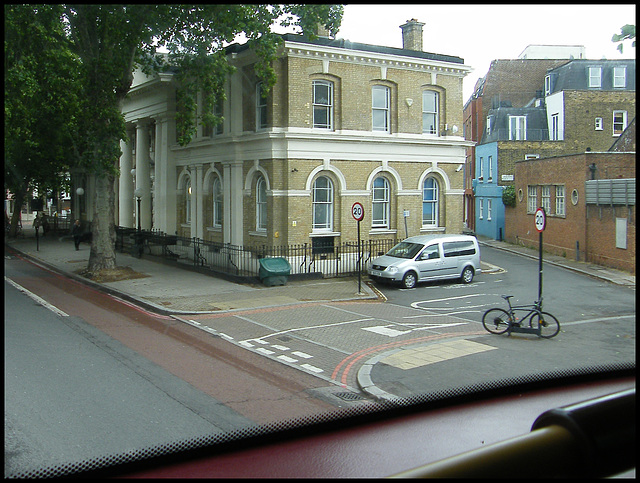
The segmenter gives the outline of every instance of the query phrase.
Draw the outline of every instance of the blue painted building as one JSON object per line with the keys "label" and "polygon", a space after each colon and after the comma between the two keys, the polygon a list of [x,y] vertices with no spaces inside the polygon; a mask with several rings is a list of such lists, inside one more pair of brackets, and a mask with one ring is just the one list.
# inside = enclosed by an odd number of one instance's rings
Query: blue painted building
{"label": "blue painted building", "polygon": [[502,199],[502,193],[503,187],[498,184],[498,142],[476,145],[476,170],[474,182],[474,189],[476,222],[475,233],[495,239],[501,240],[504,232],[505,214],[505,209]]}

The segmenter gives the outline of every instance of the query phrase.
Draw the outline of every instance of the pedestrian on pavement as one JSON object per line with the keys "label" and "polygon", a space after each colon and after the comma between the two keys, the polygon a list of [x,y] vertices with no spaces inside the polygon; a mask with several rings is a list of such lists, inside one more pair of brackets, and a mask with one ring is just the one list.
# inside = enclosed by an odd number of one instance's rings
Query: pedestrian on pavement
{"label": "pedestrian on pavement", "polygon": [[74,237],[75,251],[79,250],[79,247],[81,239],[81,226],[80,221],[81,220],[77,219],[74,224],[72,231],[73,239]]}

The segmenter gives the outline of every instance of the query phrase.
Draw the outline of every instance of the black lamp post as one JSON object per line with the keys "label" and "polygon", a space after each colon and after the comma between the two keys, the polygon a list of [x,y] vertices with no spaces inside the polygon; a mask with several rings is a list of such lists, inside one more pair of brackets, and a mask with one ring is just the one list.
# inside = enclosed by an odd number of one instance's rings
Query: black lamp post
{"label": "black lamp post", "polygon": [[134,193],[135,196],[137,200],[137,227],[139,233],[141,230],[141,204],[142,190],[141,188],[137,188]]}

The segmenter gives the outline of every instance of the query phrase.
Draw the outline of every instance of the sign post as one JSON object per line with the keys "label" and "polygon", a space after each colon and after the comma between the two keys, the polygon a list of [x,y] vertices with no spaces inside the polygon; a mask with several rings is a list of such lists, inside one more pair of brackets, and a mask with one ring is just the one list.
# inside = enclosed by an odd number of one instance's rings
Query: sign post
{"label": "sign post", "polygon": [[541,308],[542,294],[543,267],[542,265],[543,251],[542,247],[543,243],[543,232],[546,226],[546,213],[543,207],[536,209],[535,216],[535,225],[536,229],[539,233],[539,280],[538,299]]}
{"label": "sign post", "polygon": [[364,217],[364,209],[361,203],[357,202],[352,205],[352,214],[357,223],[358,252],[358,265],[357,263],[358,271],[358,293],[361,293],[361,267],[362,255],[361,251],[360,230],[360,223]]}

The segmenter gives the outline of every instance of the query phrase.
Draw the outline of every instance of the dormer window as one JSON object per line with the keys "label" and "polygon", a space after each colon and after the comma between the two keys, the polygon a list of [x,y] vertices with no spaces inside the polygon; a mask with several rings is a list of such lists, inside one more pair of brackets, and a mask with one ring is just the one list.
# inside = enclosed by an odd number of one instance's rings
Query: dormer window
{"label": "dormer window", "polygon": [[546,74],[544,82],[545,95],[550,95],[552,87],[551,86],[551,76]]}
{"label": "dormer window", "polygon": [[614,67],[613,72],[613,88],[622,88],[626,87],[626,66],[620,67]]}
{"label": "dormer window", "polygon": [[588,87],[597,88],[601,87],[601,77],[602,67],[588,67],[588,74],[589,75],[588,82]]}

